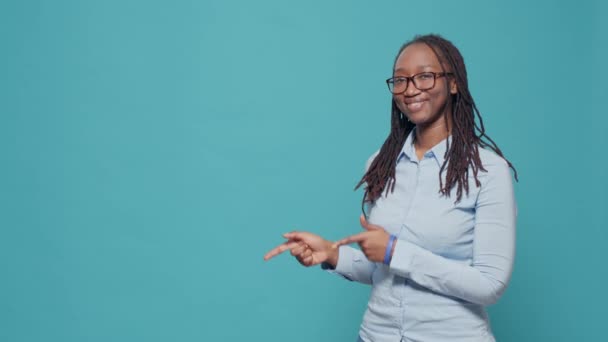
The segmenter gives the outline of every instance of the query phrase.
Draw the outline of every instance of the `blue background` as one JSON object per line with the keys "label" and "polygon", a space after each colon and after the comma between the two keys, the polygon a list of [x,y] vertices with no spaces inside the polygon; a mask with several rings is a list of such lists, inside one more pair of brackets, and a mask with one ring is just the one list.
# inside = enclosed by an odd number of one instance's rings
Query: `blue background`
{"label": "blue background", "polygon": [[295,229],[309,230],[334,240],[357,231],[361,192],[353,192],[369,155],[379,148],[389,130],[390,95],[382,82],[391,75],[392,62],[400,45],[418,33],[439,32],[459,46],[469,69],[470,87],[490,133],[521,174],[516,188],[519,210],[516,265],[510,287],[499,303],[489,309],[498,341],[596,341],[605,335],[607,214],[606,103],[608,10],[604,1],[298,1],[3,1],[0,7],[0,341],[354,341],[370,288],[330,276],[317,268],[305,269],[286,254],[264,264],[262,254],[282,241],[281,233]]}

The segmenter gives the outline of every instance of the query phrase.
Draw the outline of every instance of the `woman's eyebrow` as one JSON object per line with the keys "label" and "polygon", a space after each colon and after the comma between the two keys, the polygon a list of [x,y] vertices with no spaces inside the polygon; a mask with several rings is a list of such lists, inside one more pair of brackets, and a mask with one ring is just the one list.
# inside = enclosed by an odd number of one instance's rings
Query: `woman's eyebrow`
{"label": "woman's eyebrow", "polygon": [[[434,68],[433,67],[432,65],[421,65],[423,66],[418,66],[417,65],[416,70],[422,70],[430,68]],[[395,72],[401,71],[399,72],[404,72],[407,71],[403,68],[398,68],[394,70],[396,71]]]}

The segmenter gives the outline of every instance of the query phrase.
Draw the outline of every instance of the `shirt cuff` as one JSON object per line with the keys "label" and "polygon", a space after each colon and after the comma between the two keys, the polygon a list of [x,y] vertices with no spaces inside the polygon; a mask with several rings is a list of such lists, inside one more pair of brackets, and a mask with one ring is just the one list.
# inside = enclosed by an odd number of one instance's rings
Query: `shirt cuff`
{"label": "shirt cuff", "polygon": [[394,271],[401,276],[405,277],[409,277],[411,269],[412,262],[415,256],[415,250],[414,245],[407,241],[399,239],[395,240],[395,246],[392,258],[389,264],[390,270]]}
{"label": "shirt cuff", "polygon": [[332,268],[329,263],[322,263],[321,268],[327,272],[337,274],[347,279],[352,281],[354,278],[354,271],[353,262],[361,262],[360,257],[356,255],[355,251],[352,247],[346,246],[340,246],[338,250],[338,262],[335,268]]}

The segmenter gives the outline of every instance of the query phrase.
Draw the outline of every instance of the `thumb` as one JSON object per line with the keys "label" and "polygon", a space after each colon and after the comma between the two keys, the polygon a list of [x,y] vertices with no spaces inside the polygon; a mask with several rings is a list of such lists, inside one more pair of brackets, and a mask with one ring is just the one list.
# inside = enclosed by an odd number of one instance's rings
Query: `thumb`
{"label": "thumb", "polygon": [[306,232],[297,231],[293,231],[288,233],[283,234],[283,237],[290,240],[296,241],[300,241],[310,245],[314,242],[312,235]]}
{"label": "thumb", "polygon": [[283,237],[287,239],[297,241],[301,241],[305,240],[305,235],[303,232],[293,231],[288,233],[283,234]]}
{"label": "thumb", "polygon": [[378,230],[382,230],[383,228],[379,226],[372,224],[368,222],[363,214],[361,214],[360,217],[360,221],[361,225],[365,230],[369,231]]}

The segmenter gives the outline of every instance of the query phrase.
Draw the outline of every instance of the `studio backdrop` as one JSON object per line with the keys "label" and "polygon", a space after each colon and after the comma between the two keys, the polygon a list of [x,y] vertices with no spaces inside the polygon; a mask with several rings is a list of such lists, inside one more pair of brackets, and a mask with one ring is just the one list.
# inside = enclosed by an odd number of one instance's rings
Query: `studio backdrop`
{"label": "studio backdrop", "polygon": [[333,240],[358,232],[362,191],[354,191],[368,157],[381,146],[389,131],[391,98],[385,84],[400,46],[417,34],[438,33],[453,41],[465,57],[471,89],[489,133],[519,172],[516,194],[518,206],[517,255],[511,284],[502,299],[488,310],[497,341],[600,341],[605,334],[605,297],[608,194],[606,151],[607,7],[603,1],[176,1],[43,1],[4,0],[0,6],[0,340],[13,342],[200,341],[355,341],[370,288],[332,276],[315,267],[306,269],[287,254],[264,263],[264,252],[282,242],[281,234],[295,229],[311,231]]}

